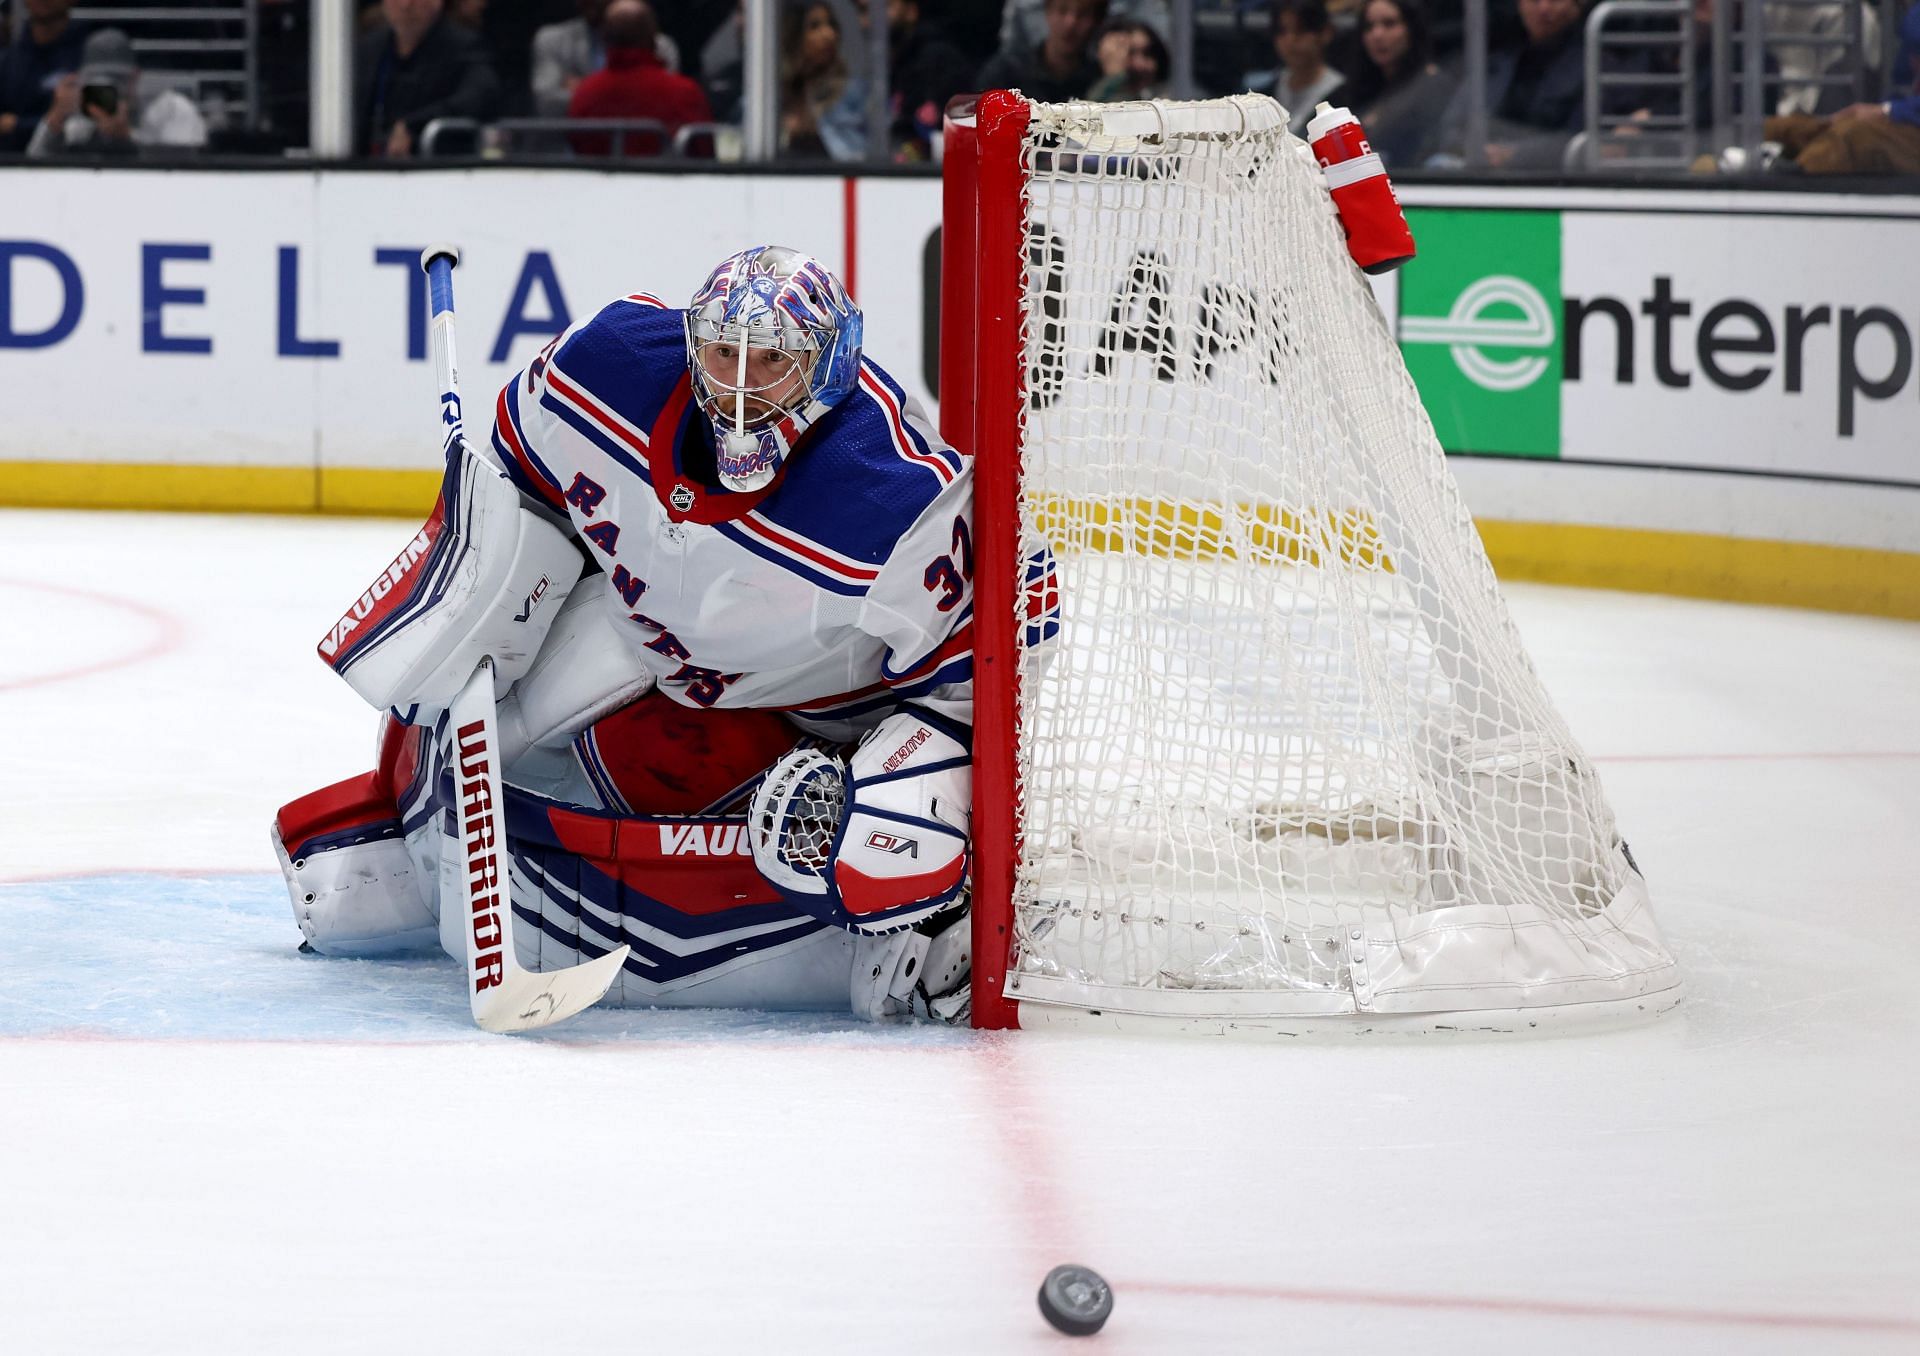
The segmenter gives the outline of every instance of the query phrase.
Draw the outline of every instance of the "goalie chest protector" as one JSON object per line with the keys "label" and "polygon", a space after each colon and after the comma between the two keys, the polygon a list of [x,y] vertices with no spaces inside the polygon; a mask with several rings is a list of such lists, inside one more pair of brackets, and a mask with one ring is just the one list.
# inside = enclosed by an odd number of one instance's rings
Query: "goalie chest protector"
{"label": "goalie chest protector", "polygon": [[857,390],[813,426],[772,483],[756,493],[731,493],[712,484],[711,427],[692,396],[681,312],[638,294],[621,300],[551,344],[498,398],[495,448],[520,490],[566,516],[594,559],[628,642],[669,698],[695,706],[778,706],[825,730],[861,728],[898,702],[970,682],[971,461],[941,441],[918,407],[877,365],[864,360]]}

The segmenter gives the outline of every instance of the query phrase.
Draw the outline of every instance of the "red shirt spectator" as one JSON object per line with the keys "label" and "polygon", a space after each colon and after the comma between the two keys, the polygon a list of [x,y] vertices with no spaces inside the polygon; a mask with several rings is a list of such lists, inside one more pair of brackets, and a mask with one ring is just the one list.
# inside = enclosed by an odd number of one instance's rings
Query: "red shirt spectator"
{"label": "red shirt spectator", "polygon": [[[684,124],[712,120],[707,98],[695,80],[668,70],[654,52],[657,24],[645,0],[615,0],[607,8],[602,26],[607,55],[606,67],[583,78],[575,88],[568,107],[569,118],[614,118],[655,119],[664,124],[669,137]],[[568,134],[577,154],[592,156],[609,155],[614,138],[609,132],[579,132]],[[666,149],[657,136],[628,133],[622,153],[629,156],[657,154]]]}

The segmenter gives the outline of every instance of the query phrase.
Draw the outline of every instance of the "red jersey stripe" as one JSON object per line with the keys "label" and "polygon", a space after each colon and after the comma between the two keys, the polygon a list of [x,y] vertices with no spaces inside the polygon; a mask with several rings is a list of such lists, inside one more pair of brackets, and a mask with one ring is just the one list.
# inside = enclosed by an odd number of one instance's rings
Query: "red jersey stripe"
{"label": "red jersey stripe", "polygon": [[557,508],[562,502],[560,489],[546,474],[542,473],[527,452],[514,421],[507,388],[503,387],[497,399],[496,414],[496,427],[529,481],[543,491],[543,498],[548,498]]}
{"label": "red jersey stripe", "polygon": [[756,512],[738,520],[738,526],[785,553],[804,559],[824,571],[853,583],[870,583],[878,578],[879,568],[859,564],[839,556],[823,546],[786,533]]}
{"label": "red jersey stripe", "polygon": [[933,471],[943,484],[951,484],[957,473],[954,468],[936,455],[921,452],[914,444],[905,427],[903,412],[891,392],[863,366],[861,373],[861,383],[880,405],[887,418],[895,450],[905,459],[924,466]]}
{"label": "red jersey stripe", "polygon": [[549,387],[583,414],[592,419],[618,440],[639,453],[645,463],[649,445],[646,434],[628,425],[589,394],[566,378],[555,364],[549,364],[547,378]]}

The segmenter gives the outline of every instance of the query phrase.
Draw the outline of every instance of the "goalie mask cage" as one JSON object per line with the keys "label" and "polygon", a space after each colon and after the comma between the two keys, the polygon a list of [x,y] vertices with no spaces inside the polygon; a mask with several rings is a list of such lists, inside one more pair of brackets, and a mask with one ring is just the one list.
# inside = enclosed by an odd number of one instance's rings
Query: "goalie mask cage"
{"label": "goalie mask cage", "polygon": [[1618,1018],[1671,1007],[1680,981],[1594,771],[1542,689],[1383,316],[1351,260],[1319,171],[1272,99],[1250,96],[1196,103],[1044,105],[996,90],[950,120],[946,149],[940,397],[943,433],[975,454],[974,1022],[983,1027],[1069,1023],[1210,1031],[1524,1029],[1569,1016]]}

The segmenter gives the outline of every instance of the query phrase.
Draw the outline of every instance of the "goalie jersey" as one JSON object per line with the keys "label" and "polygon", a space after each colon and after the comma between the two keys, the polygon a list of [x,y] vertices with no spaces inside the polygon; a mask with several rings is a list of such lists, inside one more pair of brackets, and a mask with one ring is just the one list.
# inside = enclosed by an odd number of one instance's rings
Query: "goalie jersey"
{"label": "goalie jersey", "polygon": [[771,483],[751,493],[718,488],[710,424],[694,399],[685,346],[684,314],[649,295],[622,298],[553,341],[497,398],[492,442],[496,455],[523,495],[565,518],[601,572],[600,586],[621,618],[630,648],[666,697],[691,706],[775,708],[824,738],[848,740],[908,700],[971,722],[972,549],[970,459],[942,442],[920,409],[880,367],[863,359],[857,388],[816,423]]}

